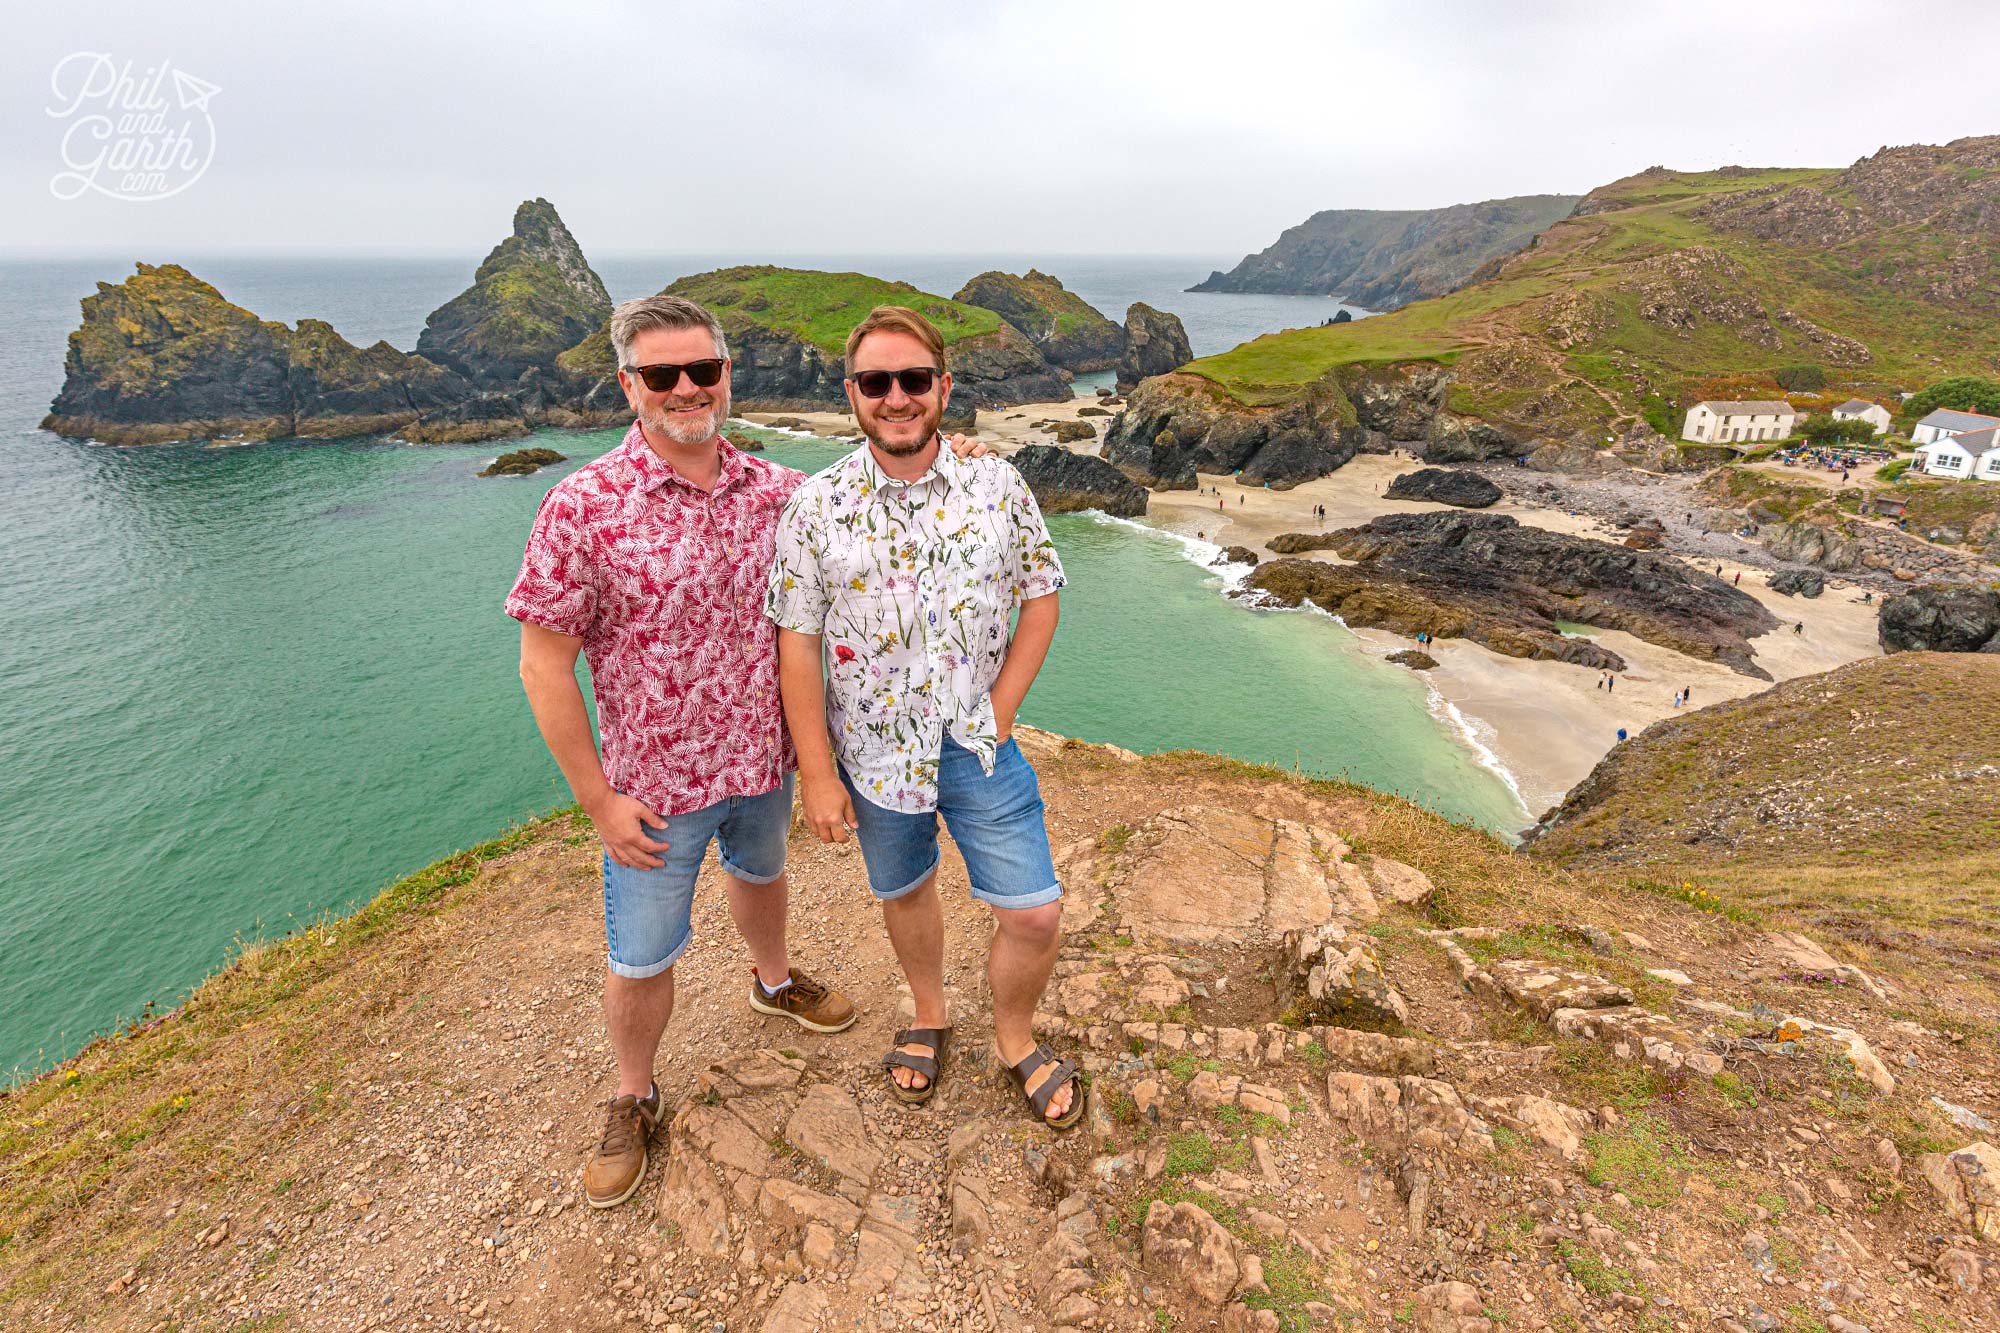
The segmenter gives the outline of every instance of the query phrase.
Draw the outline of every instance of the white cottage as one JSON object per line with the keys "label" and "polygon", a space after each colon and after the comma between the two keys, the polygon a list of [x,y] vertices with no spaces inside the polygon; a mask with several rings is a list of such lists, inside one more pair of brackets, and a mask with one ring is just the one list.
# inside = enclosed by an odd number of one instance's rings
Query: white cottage
{"label": "white cottage", "polygon": [[1917,447],[1914,452],[1917,469],[1925,476],[1956,480],[2000,481],[2000,423],[1995,426],[1932,440]]}
{"label": "white cottage", "polygon": [[1875,435],[1883,435],[1888,432],[1891,422],[1891,414],[1887,408],[1878,403],[1866,400],[1850,399],[1834,409],[1831,416],[1836,420],[1863,420],[1869,422]]}
{"label": "white cottage", "polygon": [[1702,401],[1687,412],[1681,439],[1705,443],[1729,443],[1783,439],[1790,435],[1796,426],[1799,416],[1787,402],[1775,400],[1730,401]]}
{"label": "white cottage", "polygon": [[1911,433],[1912,443],[1922,445],[1970,432],[2000,427],[2000,418],[1973,413],[1938,408],[1916,424]]}

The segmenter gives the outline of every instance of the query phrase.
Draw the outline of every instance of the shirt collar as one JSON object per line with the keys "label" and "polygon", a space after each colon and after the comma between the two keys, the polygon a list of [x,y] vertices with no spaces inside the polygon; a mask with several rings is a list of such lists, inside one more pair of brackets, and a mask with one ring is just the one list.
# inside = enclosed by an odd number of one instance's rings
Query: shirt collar
{"label": "shirt collar", "polygon": [[907,482],[890,477],[882,471],[875,457],[872,445],[865,442],[858,450],[860,475],[871,495],[889,488],[912,490],[926,486],[934,482],[948,488],[956,483],[960,462],[951,448],[940,436],[938,452],[930,468],[918,477]]}
{"label": "shirt collar", "polygon": [[[655,452],[647,441],[639,423],[635,420],[622,445],[628,459],[638,476],[642,490],[649,492],[669,483],[677,483],[690,489],[697,489]],[[709,494],[719,494],[744,477],[747,465],[744,454],[729,443],[725,437],[718,440],[719,469],[717,479]]]}

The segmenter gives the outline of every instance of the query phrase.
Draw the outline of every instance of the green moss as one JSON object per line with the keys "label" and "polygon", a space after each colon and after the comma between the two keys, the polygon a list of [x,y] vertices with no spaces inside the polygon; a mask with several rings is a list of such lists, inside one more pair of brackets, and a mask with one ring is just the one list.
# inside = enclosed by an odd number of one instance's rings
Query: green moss
{"label": "green moss", "polygon": [[727,329],[733,324],[752,324],[788,332],[812,344],[831,357],[842,356],[849,332],[877,305],[902,305],[919,311],[937,327],[947,345],[999,331],[1004,322],[997,313],[924,292],[911,285],[852,272],[835,273],[764,266],[744,266],[684,277],[665,290],[702,303],[716,313]]}

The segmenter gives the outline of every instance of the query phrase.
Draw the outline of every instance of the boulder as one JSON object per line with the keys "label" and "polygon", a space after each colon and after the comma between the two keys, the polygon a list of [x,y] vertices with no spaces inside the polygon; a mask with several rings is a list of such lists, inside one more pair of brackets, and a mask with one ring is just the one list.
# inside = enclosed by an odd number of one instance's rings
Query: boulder
{"label": "boulder", "polygon": [[1298,1007],[1318,1022],[1344,1025],[1409,1024],[1409,1004],[1387,975],[1371,940],[1365,935],[1351,935],[1339,922],[1330,922],[1310,930],[1289,932],[1285,938],[1286,986],[1299,1000]]}
{"label": "boulder", "polygon": [[1974,1142],[1952,1152],[1925,1154],[1919,1161],[1919,1171],[1936,1194],[1947,1216],[1988,1240],[2000,1242],[2000,1149],[1983,1142]]}
{"label": "boulder", "polygon": [[1817,570],[1786,569],[1771,576],[1767,586],[1774,592],[1787,596],[1797,595],[1808,599],[1817,598],[1823,593],[1825,585],[1824,575]]}
{"label": "boulder", "polygon": [[547,465],[567,461],[565,456],[551,449],[537,447],[503,453],[477,475],[484,477],[497,476],[528,475]]}
{"label": "boulder", "polygon": [[1420,650],[1406,649],[1388,655],[1386,660],[1416,670],[1428,670],[1436,668],[1438,664],[1434,658]]}
{"label": "boulder", "polygon": [[1878,639],[1884,651],[2000,652],[2000,594],[1975,586],[1933,583],[1885,598],[1878,619]]}
{"label": "boulder", "polygon": [[1135,517],[1146,514],[1149,492],[1106,461],[1049,445],[1030,445],[1016,452],[1009,460],[1027,482],[1044,514],[1097,510],[1114,516]]}
{"label": "boulder", "polygon": [[1427,1285],[1418,1292],[1412,1323],[1413,1333],[1490,1333],[1495,1324],[1484,1314],[1485,1306],[1476,1289],[1463,1281],[1444,1281]]}
{"label": "boulder", "polygon": [[1420,1148],[1447,1148],[1482,1156],[1495,1151],[1490,1125],[1467,1111],[1457,1092],[1449,1084],[1412,1075],[1390,1078],[1339,1070],[1327,1075],[1328,1116],[1345,1125],[1366,1143],[1382,1146],[1412,1146]]}
{"label": "boulder", "polygon": [[1425,468],[1395,477],[1385,493],[1388,498],[1437,502],[1463,508],[1486,508],[1499,501],[1504,493],[1497,485],[1477,473],[1461,469]]}
{"label": "boulder", "polygon": [[1243,565],[1254,566],[1259,562],[1256,552],[1250,548],[1238,545],[1225,546],[1216,559],[1210,562],[1212,566],[1223,565]]}
{"label": "boulder", "polygon": [[1194,358],[1186,333],[1179,317],[1139,301],[1128,308],[1125,323],[1125,345],[1117,366],[1116,382],[1119,392],[1129,391],[1146,379],[1174,371]]}
{"label": "boulder", "polygon": [[1142,1226],[1141,1253],[1147,1267],[1175,1282],[1200,1304],[1218,1307],[1229,1301],[1244,1277],[1240,1244],[1210,1214],[1194,1203],[1171,1204],[1156,1198],[1149,1206]]}

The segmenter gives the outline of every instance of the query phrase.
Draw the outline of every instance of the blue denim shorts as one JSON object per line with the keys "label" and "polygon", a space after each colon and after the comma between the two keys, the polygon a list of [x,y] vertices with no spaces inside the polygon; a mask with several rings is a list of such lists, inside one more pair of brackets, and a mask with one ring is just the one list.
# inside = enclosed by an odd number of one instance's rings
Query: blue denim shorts
{"label": "blue denim shorts", "polygon": [[711,839],[718,840],[721,869],[751,884],[768,884],[783,874],[792,807],[794,776],[788,773],[778,788],[759,796],[726,798],[701,809],[668,817],[665,830],[648,829],[650,841],[669,843],[667,850],[653,854],[664,863],[654,869],[624,867],[605,855],[603,864],[604,904],[609,967],[617,975],[635,979],[650,978],[670,968],[691,942],[691,911],[696,880]]}
{"label": "blue denim shorts", "polygon": [[840,774],[852,799],[871,892],[880,900],[896,899],[918,888],[939,866],[938,817],[941,813],[966,863],[973,897],[1001,909],[1026,909],[1057,901],[1063,893],[1053,866],[1037,779],[1034,770],[1012,738],[998,747],[992,776],[985,775],[977,755],[945,736],[940,754],[938,809],[934,812],[909,813],[887,810],[864,799],[843,767]]}

